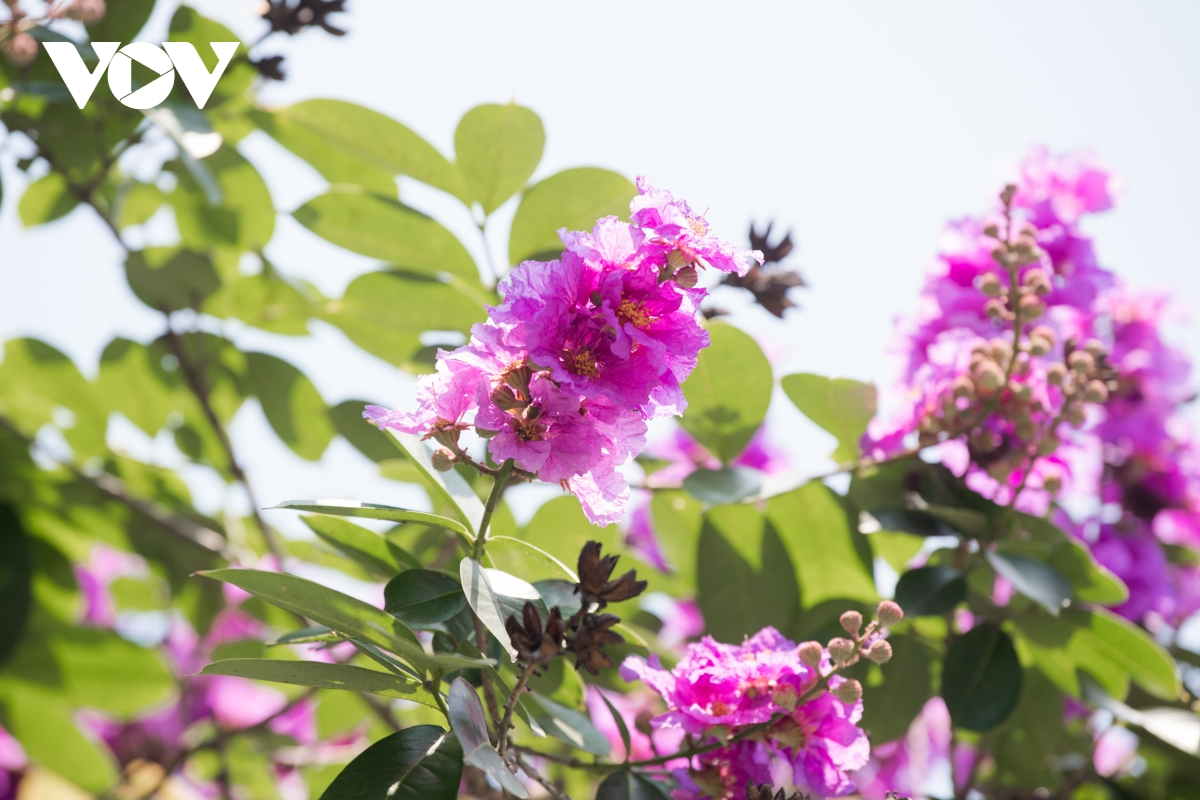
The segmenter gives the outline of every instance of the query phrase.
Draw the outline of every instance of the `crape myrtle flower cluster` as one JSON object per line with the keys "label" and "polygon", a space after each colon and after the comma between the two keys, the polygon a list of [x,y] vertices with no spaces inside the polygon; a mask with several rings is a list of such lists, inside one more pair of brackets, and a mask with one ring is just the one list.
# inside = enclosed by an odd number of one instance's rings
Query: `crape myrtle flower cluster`
{"label": "crape myrtle flower cluster", "polygon": [[662,696],[669,710],[649,721],[655,730],[680,730],[697,746],[686,764],[673,770],[679,788],[672,794],[678,800],[730,800],[747,795],[748,787],[772,783],[773,765],[791,769],[794,784],[823,797],[843,796],[856,790],[851,773],[867,765],[870,749],[866,733],[856,725],[862,717],[862,688],[858,681],[837,674],[862,658],[885,664],[892,656],[885,629],[903,619],[902,610],[893,601],[882,602],[875,620],[863,627],[862,614],[848,610],[840,620],[849,638],[835,637],[824,646],[813,640],[796,645],[769,626],[738,645],[718,643],[709,636],[690,645],[673,670],[664,669],[654,653],[646,659],[630,655],[622,665],[621,674],[627,681],[640,680]]}
{"label": "crape myrtle flower cluster", "polygon": [[1093,335],[1093,305],[1113,282],[1111,274],[1097,266],[1090,241],[1076,229],[1081,214],[1111,207],[1110,178],[1083,157],[1056,159],[1038,150],[1022,165],[1020,181],[1005,186],[994,214],[952,224],[925,286],[917,318],[903,326],[899,348],[905,361],[902,407],[891,420],[875,420],[865,438],[865,450],[874,458],[887,458],[914,446],[936,446],[944,463],[982,495],[1039,515],[1072,476],[1071,455],[1086,447],[1073,433],[1087,425],[1090,408],[1106,402],[1118,378],[1108,359],[1109,347]]}
{"label": "crape myrtle flower cluster", "polygon": [[419,380],[417,406],[412,412],[368,406],[363,416],[380,426],[433,438],[440,446],[434,465],[447,470],[460,461],[488,472],[487,466],[474,462],[459,444],[460,432],[473,428],[486,442],[491,458],[498,463],[511,459],[520,477],[559,483],[579,498],[590,521],[600,525],[620,520],[630,493],[620,469],[644,448],[648,419],[682,414],[686,404],[681,387],[709,340],[697,313],[706,290],[696,287],[698,267],[742,274],[763,258],[714,236],[705,220],[685,203],[639,179],[629,224],[612,217],[599,220],[591,233],[559,231],[566,250],[559,261],[526,261],[514,268],[502,285],[503,303],[488,309],[488,320],[474,325],[469,343],[451,352],[439,351],[436,372]]}

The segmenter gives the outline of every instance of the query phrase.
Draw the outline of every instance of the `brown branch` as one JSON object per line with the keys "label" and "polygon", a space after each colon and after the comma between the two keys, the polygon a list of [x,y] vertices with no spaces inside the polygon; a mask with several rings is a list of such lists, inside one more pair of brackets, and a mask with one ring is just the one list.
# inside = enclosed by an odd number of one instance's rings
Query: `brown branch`
{"label": "brown branch", "polygon": [[507,745],[507,733],[511,725],[513,713],[516,705],[530,678],[537,667],[537,663],[531,663],[524,667],[505,705],[504,712],[497,731],[497,747],[499,755],[504,758]]}
{"label": "brown branch", "polygon": [[516,763],[524,770],[526,774],[540,785],[553,797],[557,800],[572,800],[569,796],[554,783],[543,776],[529,764],[527,760],[517,756]]}

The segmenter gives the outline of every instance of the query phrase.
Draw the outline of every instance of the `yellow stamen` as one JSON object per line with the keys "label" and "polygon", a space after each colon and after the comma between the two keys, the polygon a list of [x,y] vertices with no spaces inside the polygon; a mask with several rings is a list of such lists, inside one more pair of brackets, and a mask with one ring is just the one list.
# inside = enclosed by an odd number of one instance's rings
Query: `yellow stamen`
{"label": "yellow stamen", "polygon": [[570,370],[576,374],[593,379],[599,377],[599,371],[595,360],[589,347],[584,347],[574,352],[570,363],[567,365]]}
{"label": "yellow stamen", "polygon": [[617,316],[620,321],[624,323],[630,323],[635,327],[641,329],[647,327],[652,321],[651,315],[646,311],[643,305],[632,300],[627,299],[623,299],[617,311]]}

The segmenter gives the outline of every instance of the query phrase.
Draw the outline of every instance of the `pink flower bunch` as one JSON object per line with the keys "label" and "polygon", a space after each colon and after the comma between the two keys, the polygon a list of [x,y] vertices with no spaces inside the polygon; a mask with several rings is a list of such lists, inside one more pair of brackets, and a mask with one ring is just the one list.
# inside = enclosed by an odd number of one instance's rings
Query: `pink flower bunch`
{"label": "pink flower bunch", "polygon": [[861,698],[849,703],[837,698],[835,690],[846,681],[836,674],[828,678],[829,692],[821,691],[806,699],[829,669],[827,653],[819,671],[801,660],[801,648],[769,626],[739,645],[720,644],[709,637],[690,645],[673,670],[664,670],[654,654],[647,661],[631,655],[621,666],[621,675],[627,681],[639,679],[663,697],[669,710],[649,721],[654,730],[681,730],[702,742],[735,736],[749,726],[776,720],[760,737],[734,741],[675,771],[679,781],[678,800],[723,799],[744,796],[747,783],[771,782],[771,765],[776,762],[790,767],[795,784],[825,797],[842,796],[855,790],[849,773],[866,765],[869,754],[868,739],[857,724],[862,714]]}
{"label": "pink flower bunch", "polygon": [[[1013,502],[1023,510],[1044,514],[1052,496],[1066,485],[1085,483],[1090,476],[1071,469],[1094,444],[1070,429],[1083,428],[1091,417],[1089,408],[1108,399],[1107,346],[1095,337],[1096,307],[1115,282],[1112,274],[1098,265],[1091,240],[1079,228],[1080,217],[1112,207],[1116,181],[1086,154],[1056,156],[1037,148],[1021,163],[1017,178],[992,214],[949,224],[939,254],[926,279],[916,318],[902,324],[896,349],[904,363],[902,383],[895,392],[896,416],[873,422],[863,442],[866,453],[880,459],[916,446],[936,446],[946,465],[980,493],[1001,503]],[[1019,347],[1014,339],[1014,327],[1020,327]]]}
{"label": "pink flower bunch", "polygon": [[21,780],[28,765],[28,759],[24,750],[18,741],[0,725],[0,800],[16,800]]}
{"label": "pink flower bunch", "polygon": [[497,463],[512,459],[517,468],[544,481],[562,484],[579,498],[590,520],[600,525],[620,520],[630,493],[619,469],[643,449],[648,419],[681,414],[686,405],[681,387],[709,339],[697,312],[706,290],[696,287],[697,266],[742,274],[763,258],[713,236],[707,223],[684,203],[638,179],[639,194],[631,203],[631,224],[612,217],[599,220],[591,232],[559,232],[566,249],[559,261],[526,261],[514,268],[502,285],[503,303],[488,309],[488,320],[473,326],[470,342],[451,352],[439,351],[436,372],[419,380],[416,410],[407,411],[368,406],[363,416],[380,426],[434,438],[446,451],[439,463],[447,468],[466,455],[459,446],[459,432],[473,428],[486,440],[489,453]]}

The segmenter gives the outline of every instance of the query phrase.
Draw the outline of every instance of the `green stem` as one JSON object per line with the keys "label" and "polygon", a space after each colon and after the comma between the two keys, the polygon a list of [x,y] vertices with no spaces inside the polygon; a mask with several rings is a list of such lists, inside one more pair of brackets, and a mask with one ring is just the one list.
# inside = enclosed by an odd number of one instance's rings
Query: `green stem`
{"label": "green stem", "polygon": [[486,503],[483,516],[476,534],[473,558],[477,561],[482,561],[488,528],[495,509],[498,504],[513,468],[514,464],[512,459],[508,459],[500,467],[495,477],[491,492]]}

